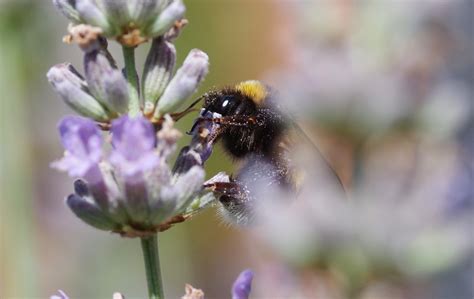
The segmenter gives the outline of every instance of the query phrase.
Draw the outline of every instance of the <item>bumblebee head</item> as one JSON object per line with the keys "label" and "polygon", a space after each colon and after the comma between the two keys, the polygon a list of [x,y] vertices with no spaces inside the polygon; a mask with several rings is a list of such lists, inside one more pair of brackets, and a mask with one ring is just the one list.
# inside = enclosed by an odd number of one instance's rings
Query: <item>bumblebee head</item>
{"label": "bumblebee head", "polygon": [[230,87],[210,92],[204,96],[205,102],[203,107],[205,111],[210,111],[221,114],[223,116],[227,116],[237,114],[253,114],[264,102],[268,93],[266,86],[258,81],[253,80],[251,81],[245,81],[238,84],[233,87]]}

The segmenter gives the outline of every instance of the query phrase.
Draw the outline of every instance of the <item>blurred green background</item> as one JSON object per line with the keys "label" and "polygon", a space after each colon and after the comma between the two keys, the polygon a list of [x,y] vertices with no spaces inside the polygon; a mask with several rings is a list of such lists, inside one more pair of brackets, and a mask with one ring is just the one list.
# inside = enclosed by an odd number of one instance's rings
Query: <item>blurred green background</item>
{"label": "blurred green background", "polygon": [[[139,240],[127,239],[94,230],[77,219],[63,203],[63,199],[72,189],[72,180],[50,168],[49,163],[63,155],[55,125],[64,114],[73,114],[49,86],[45,74],[52,65],[67,61],[82,70],[81,51],[75,46],[61,43],[62,36],[66,34],[67,20],[55,9],[50,0],[0,0],[0,26],[1,156],[1,263],[0,298],[46,298],[61,288],[74,298],[110,298],[114,291],[124,292],[128,298],[145,297],[147,291]],[[210,73],[198,94],[212,87],[235,83],[241,80],[261,77],[263,72],[284,62],[276,33],[284,21],[278,8],[269,1],[201,1],[186,1],[189,24],[177,41],[178,66],[192,47],[202,49],[210,55]],[[184,224],[178,226],[160,236],[160,250],[166,293],[171,299],[184,295],[184,284],[189,283],[205,290],[208,298],[227,298],[232,281],[242,269],[252,266],[251,258],[246,256],[246,249],[237,231],[222,224],[212,210]],[[222,169],[231,170],[231,161],[218,152],[211,160],[207,169],[208,176]],[[137,65],[143,64],[148,44],[138,49]],[[111,51],[120,63],[121,55],[115,42],[110,42]],[[179,124],[184,132],[194,116],[189,116]]]}

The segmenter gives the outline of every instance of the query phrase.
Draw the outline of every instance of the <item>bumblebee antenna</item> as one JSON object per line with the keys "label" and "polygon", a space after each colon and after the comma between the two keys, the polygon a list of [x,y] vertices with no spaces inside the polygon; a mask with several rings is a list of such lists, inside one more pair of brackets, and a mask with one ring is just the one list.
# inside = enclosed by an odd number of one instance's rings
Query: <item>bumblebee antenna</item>
{"label": "bumblebee antenna", "polygon": [[197,110],[192,108],[195,106],[203,97],[204,99],[204,95],[203,95],[192,102],[190,106],[189,106],[184,110],[180,112],[174,113],[171,114],[172,117],[174,121],[177,121],[189,113],[193,111],[197,111]]}
{"label": "bumblebee antenna", "polygon": [[200,101],[205,97],[205,94],[199,97],[191,103],[191,105],[182,112],[185,112],[191,109]]}

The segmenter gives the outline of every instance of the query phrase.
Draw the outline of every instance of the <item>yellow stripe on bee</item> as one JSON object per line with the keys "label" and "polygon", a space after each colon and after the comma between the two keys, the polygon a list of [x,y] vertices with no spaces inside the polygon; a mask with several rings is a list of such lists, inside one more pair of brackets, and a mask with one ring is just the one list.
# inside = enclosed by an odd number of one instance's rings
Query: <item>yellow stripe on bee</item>
{"label": "yellow stripe on bee", "polygon": [[268,94],[267,89],[264,84],[256,80],[252,80],[248,81],[245,81],[238,84],[235,88],[239,91],[244,95],[248,97],[257,105],[261,105],[264,101]]}

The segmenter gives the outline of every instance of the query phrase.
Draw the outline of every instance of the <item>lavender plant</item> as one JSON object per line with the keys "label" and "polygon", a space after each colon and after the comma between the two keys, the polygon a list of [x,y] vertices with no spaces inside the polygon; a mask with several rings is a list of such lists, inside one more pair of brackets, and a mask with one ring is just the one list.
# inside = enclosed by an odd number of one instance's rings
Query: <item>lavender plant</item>
{"label": "lavender plant", "polygon": [[[184,102],[193,94],[208,72],[208,55],[197,49],[191,50],[181,67],[173,74],[176,57],[176,51],[173,42],[186,22],[183,18],[185,7],[181,1],[153,0],[126,1],[54,0],[54,5],[71,21],[64,42],[78,44],[84,54],[84,76],[68,62],[51,67],[47,75],[49,82],[65,103],[81,116],[67,116],[60,121],[58,128],[65,153],[63,158],[52,163],[52,167],[66,172],[74,179],[74,192],[67,197],[66,203],[75,215],[94,228],[119,234],[125,237],[139,237],[141,241],[145,263],[150,298],[164,298],[159,261],[157,233],[168,229],[174,224],[185,221],[213,201],[213,195],[203,190],[204,171],[200,162],[190,156],[179,161],[187,168],[176,174],[170,166],[170,157],[176,149],[176,142],[182,134],[172,126],[182,113],[178,113]],[[150,40],[151,45],[140,81],[136,72],[134,51],[136,47]],[[122,45],[125,66],[121,71],[108,49],[108,40],[114,40]],[[208,149],[205,136],[197,143],[203,146],[193,149],[199,155],[210,154],[201,149]]]}

